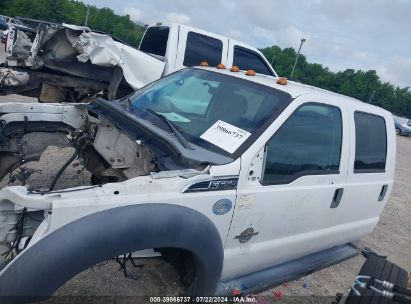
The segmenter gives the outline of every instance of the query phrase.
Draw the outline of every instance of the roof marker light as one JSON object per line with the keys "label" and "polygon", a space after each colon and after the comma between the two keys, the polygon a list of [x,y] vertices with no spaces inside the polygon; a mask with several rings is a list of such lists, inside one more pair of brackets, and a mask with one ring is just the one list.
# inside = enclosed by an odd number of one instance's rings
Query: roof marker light
{"label": "roof marker light", "polygon": [[239,72],[240,70],[240,68],[239,67],[234,65],[234,66],[231,67],[230,71],[233,72]]}
{"label": "roof marker light", "polygon": [[221,64],[218,64],[216,68],[219,69],[226,69],[226,66],[224,64],[220,63]]}
{"label": "roof marker light", "polygon": [[279,77],[276,83],[282,85],[287,85],[288,83],[287,78],[285,77]]}
{"label": "roof marker light", "polygon": [[209,66],[208,62],[204,61],[203,60],[200,64],[200,66],[207,67]]}
{"label": "roof marker light", "polygon": [[245,75],[250,76],[255,76],[256,74],[257,73],[253,70],[249,69],[249,71],[248,69]]}

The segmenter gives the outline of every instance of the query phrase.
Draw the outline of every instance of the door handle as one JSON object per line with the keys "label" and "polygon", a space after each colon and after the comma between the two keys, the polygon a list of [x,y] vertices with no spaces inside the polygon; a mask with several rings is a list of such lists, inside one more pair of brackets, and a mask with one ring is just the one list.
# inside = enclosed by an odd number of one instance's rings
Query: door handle
{"label": "door handle", "polygon": [[337,208],[339,205],[341,201],[344,190],[343,188],[339,188],[335,190],[333,198],[331,203],[330,208]]}
{"label": "door handle", "polygon": [[378,201],[382,201],[384,198],[386,194],[388,189],[388,185],[383,185],[379,196]]}

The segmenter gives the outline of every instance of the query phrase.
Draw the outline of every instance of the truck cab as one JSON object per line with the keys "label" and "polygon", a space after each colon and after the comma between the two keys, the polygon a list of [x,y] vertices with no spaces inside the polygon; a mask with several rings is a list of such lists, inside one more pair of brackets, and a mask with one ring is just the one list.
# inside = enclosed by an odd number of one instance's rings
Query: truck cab
{"label": "truck cab", "polygon": [[[74,154],[44,188],[35,188],[19,185],[11,185],[0,190],[0,244],[5,250],[8,264],[0,273],[0,295],[48,296],[69,279],[95,264],[118,255],[147,249],[159,252],[164,259],[172,261],[185,279],[188,295],[232,294],[234,288],[245,294],[255,293],[339,262],[357,253],[350,243],[372,232],[387,201],[393,185],[396,151],[395,132],[392,114],[387,111],[348,97],[283,79],[219,66],[185,68],[168,75],[121,100],[113,101],[97,98],[88,104],[0,104],[1,137],[0,176],[12,175],[16,169],[31,161],[37,160],[49,145],[74,148]],[[91,185],[55,190],[54,186],[66,167],[77,157],[93,177]],[[10,226],[17,225],[15,230],[9,231]]]}
{"label": "truck cab", "polygon": [[139,46],[139,50],[162,59],[166,64],[164,71],[164,75],[168,74],[185,67],[198,66],[202,61],[206,61],[210,66],[216,66],[221,63],[227,66],[237,66],[243,70],[252,69],[258,73],[270,76],[277,76],[277,74],[264,56],[258,49],[239,41],[200,29],[180,24],[173,23],[169,24],[158,23],[147,28]]}

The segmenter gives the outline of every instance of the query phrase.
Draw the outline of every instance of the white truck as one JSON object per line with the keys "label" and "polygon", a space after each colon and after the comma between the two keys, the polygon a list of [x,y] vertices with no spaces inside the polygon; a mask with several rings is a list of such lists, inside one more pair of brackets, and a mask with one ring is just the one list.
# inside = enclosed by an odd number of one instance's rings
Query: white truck
{"label": "white truck", "polygon": [[244,43],[202,30],[180,24],[166,24],[158,23],[146,29],[138,50],[106,34],[92,32],[89,28],[65,24],[61,25],[40,23],[33,43],[23,32],[10,29],[6,46],[6,61],[4,67],[0,69],[0,94],[5,95],[15,93],[37,97],[42,102],[74,102],[85,101],[98,92],[103,92],[103,96],[110,100],[122,97],[162,77],[185,67],[198,66],[202,61],[206,61],[212,66],[222,63],[228,66],[236,65],[243,69],[254,69],[256,72],[272,76],[277,76],[275,72],[264,56],[255,48]]}
{"label": "white truck", "polygon": [[[393,185],[396,151],[395,132],[392,114],[382,109],[335,93],[277,78],[220,66],[219,68],[205,67],[186,68],[171,74],[119,100],[110,101],[97,97],[89,104],[0,104],[0,178],[27,163],[38,159],[48,146],[73,147],[74,153],[44,188],[9,186],[0,190],[0,243],[5,252],[6,266],[0,273],[0,296],[23,296],[46,297],[77,274],[102,261],[127,253],[138,254],[142,249],[155,251],[177,268],[188,295],[227,296],[234,292],[249,295],[307,274],[354,256],[357,251],[350,243],[372,232],[387,201]],[[76,157],[92,175],[93,185],[54,190],[56,183],[65,169]]]}

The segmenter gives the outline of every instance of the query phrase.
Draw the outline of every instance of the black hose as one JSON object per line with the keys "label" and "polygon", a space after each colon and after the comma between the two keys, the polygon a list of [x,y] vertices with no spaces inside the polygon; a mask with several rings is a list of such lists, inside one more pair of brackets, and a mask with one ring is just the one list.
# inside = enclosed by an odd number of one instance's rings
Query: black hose
{"label": "black hose", "polygon": [[394,285],[393,290],[394,291],[400,293],[409,297],[411,297],[411,289],[404,288],[400,286],[396,285]]}
{"label": "black hose", "polygon": [[401,295],[397,294],[395,294],[393,298],[394,301],[401,304],[411,304],[411,299],[406,297],[406,296]]}
{"label": "black hose", "polygon": [[76,148],[74,153],[73,154],[60,169],[54,177],[50,185],[48,190],[49,192],[54,190],[54,188],[58,180],[61,176],[62,174],[65,170],[74,160],[77,157],[84,146],[85,145],[81,146],[79,142],[88,137],[87,135],[83,136],[78,138]]}

